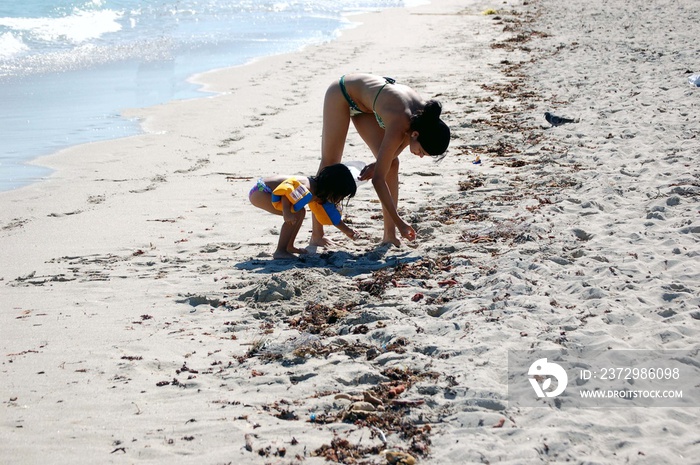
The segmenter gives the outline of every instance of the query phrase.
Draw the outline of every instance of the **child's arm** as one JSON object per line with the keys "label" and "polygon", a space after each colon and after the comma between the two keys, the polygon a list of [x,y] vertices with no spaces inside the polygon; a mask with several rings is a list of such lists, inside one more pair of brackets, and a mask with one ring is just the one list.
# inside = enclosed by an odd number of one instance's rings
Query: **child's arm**
{"label": "child's arm", "polygon": [[325,224],[328,225],[333,224],[342,232],[352,240],[356,240],[359,238],[359,234],[342,221],[341,213],[337,205],[330,202],[325,202],[322,204],[318,202],[313,202],[308,205],[321,225]]}
{"label": "child's arm", "polygon": [[338,229],[351,239],[354,240],[358,239],[358,235],[353,229],[348,226],[341,220],[336,226]]}
{"label": "child's arm", "polygon": [[281,201],[282,203],[282,210],[284,221],[288,223],[295,224],[298,218],[298,212],[296,213],[292,211],[292,205],[290,201],[286,197],[282,197]]}

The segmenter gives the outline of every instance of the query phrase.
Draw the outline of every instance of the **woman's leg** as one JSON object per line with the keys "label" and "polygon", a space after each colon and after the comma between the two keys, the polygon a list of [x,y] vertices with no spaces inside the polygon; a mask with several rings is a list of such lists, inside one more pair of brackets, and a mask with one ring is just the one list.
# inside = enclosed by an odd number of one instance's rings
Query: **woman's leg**
{"label": "woman's leg", "polygon": [[[397,156],[392,162],[386,181],[395,204],[398,209],[399,195],[399,180],[398,175],[400,163]],[[400,246],[400,240],[396,234],[396,229],[393,220],[385,209],[383,209],[384,223],[384,235],[382,244],[392,244],[396,246]]]}
{"label": "woman's leg", "polygon": [[324,98],[322,135],[321,160],[319,171],[326,166],[341,162],[350,122],[349,106],[341,90],[338,82],[335,82],[328,88]]}
{"label": "woman's leg", "polygon": [[[341,162],[350,122],[349,106],[343,95],[338,82],[334,82],[328,89],[324,98],[321,161],[318,171],[319,173],[324,167]],[[330,245],[330,241],[324,237],[323,227],[314,217],[312,220],[312,228],[311,245],[326,246]]]}
{"label": "woman's leg", "polygon": [[[373,114],[364,114],[353,117],[353,122],[358,132],[370,149],[376,159],[380,147],[384,137],[385,131],[379,127]],[[386,179],[388,187],[395,205],[398,206],[399,192],[398,174],[399,168],[399,162],[397,153],[392,163]],[[400,241],[397,237],[395,225],[393,220],[383,207],[384,232],[381,244],[392,244],[396,246],[400,246]]]}

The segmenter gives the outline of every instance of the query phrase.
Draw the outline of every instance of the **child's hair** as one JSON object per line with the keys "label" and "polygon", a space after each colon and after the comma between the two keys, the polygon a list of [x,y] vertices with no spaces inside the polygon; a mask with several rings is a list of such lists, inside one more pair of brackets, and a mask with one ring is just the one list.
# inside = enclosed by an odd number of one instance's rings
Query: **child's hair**
{"label": "child's hair", "polygon": [[419,132],[418,141],[424,150],[429,154],[433,156],[437,156],[441,155],[447,150],[450,140],[450,129],[440,118],[442,108],[440,103],[436,100],[431,99],[426,104],[425,108],[411,117],[410,130]]}
{"label": "child's hair", "polygon": [[327,166],[315,177],[311,177],[316,181],[316,190],[315,195],[324,202],[327,201],[337,204],[347,197],[350,198],[355,195],[357,187],[354,177],[348,167],[341,163]]}

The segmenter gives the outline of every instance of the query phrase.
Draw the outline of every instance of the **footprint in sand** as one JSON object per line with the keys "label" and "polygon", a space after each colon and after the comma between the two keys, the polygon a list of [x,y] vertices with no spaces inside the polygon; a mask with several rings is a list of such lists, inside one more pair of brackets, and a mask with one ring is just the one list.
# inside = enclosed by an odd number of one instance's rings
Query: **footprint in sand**
{"label": "footprint in sand", "polygon": [[2,230],[6,231],[14,229],[23,227],[29,220],[24,219],[20,218],[16,218],[11,220],[8,224],[2,227]]}
{"label": "footprint in sand", "polygon": [[181,174],[193,172],[203,168],[203,167],[207,166],[210,162],[211,161],[207,158],[203,158],[197,160],[194,165],[189,168],[181,170],[177,170],[173,173]]}
{"label": "footprint in sand", "polygon": [[106,196],[104,195],[95,195],[93,196],[89,196],[87,200],[88,203],[93,204],[100,204],[106,201]]}
{"label": "footprint in sand", "polygon": [[594,235],[583,230],[578,228],[574,228],[572,231],[576,238],[582,241],[588,241],[594,237]]}
{"label": "footprint in sand", "polygon": [[219,143],[219,147],[223,148],[227,148],[232,144],[236,142],[238,142],[244,139],[244,136],[239,132],[241,131],[235,131],[230,137],[223,140]]}
{"label": "footprint in sand", "polygon": [[48,217],[52,217],[56,218],[60,217],[69,216],[82,213],[84,211],[80,210],[75,210],[75,211],[63,213],[52,213],[47,215]]}

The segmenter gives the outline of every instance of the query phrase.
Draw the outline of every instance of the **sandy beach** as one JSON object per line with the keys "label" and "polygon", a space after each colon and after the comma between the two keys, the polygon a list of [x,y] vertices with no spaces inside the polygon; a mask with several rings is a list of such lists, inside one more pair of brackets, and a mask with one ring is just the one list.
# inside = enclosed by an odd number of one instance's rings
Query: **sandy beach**
{"label": "sandy beach", "polygon": [[[697,4],[688,0],[644,3],[619,0],[580,2],[435,0],[429,5],[364,14],[334,42],[195,77],[214,96],[128,112],[143,122],[144,135],[75,147],[36,161],[56,171],[45,181],[0,195],[0,412],[0,462],[9,464],[182,463],[214,464],[303,463],[483,463],[700,464],[700,265],[699,175],[700,89],[689,86],[688,75],[700,72]],[[388,75],[443,103],[443,117],[452,129],[451,147],[440,164],[405,153],[400,156],[400,211],[416,228],[418,239],[399,248],[381,246],[381,207],[370,184],[362,185],[346,210],[346,220],[367,236],[353,243],[338,231],[329,231],[336,247],[314,250],[299,261],[272,261],[281,219],[250,206],[246,194],[257,178],[269,174],[311,175],[319,167],[323,96],[329,83],[354,70]],[[508,398],[509,350],[567,350],[585,356],[608,350],[688,350],[687,402],[671,407],[609,408],[517,407]],[[351,127],[343,159],[372,162],[372,155]],[[545,121],[545,111],[574,121],[556,127]],[[307,244],[312,224],[308,215],[297,242]]]}

